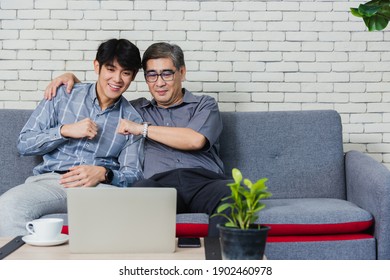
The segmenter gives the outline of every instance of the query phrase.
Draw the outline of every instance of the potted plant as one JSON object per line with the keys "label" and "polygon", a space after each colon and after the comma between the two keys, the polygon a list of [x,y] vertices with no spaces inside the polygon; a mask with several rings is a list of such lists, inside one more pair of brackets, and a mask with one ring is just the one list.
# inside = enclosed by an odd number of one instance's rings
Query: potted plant
{"label": "potted plant", "polygon": [[240,170],[233,167],[232,174],[234,182],[227,185],[231,190],[231,195],[222,199],[225,202],[218,207],[216,215],[222,216],[227,219],[227,223],[217,225],[220,232],[220,236],[221,250],[223,259],[263,259],[267,235],[270,228],[269,227],[254,223],[258,218],[258,213],[266,206],[261,200],[271,196],[271,193],[267,191],[267,187],[265,184],[268,179],[266,178],[259,179],[257,182],[253,183],[248,179],[244,179]]}
{"label": "potted plant", "polygon": [[377,30],[378,31],[382,30],[386,28],[390,19],[390,0],[372,0],[364,4],[360,4],[358,8],[350,8],[352,15],[359,17],[363,19],[369,31],[373,31]]}

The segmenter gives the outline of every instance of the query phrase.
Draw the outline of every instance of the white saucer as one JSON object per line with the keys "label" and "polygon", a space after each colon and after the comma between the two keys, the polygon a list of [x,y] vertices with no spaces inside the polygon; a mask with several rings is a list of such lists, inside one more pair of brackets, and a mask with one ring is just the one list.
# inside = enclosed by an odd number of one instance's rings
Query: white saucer
{"label": "white saucer", "polygon": [[62,244],[68,241],[69,240],[69,236],[65,234],[61,234],[57,239],[53,240],[38,240],[32,235],[27,235],[21,238],[26,243],[30,245],[37,246],[53,246]]}

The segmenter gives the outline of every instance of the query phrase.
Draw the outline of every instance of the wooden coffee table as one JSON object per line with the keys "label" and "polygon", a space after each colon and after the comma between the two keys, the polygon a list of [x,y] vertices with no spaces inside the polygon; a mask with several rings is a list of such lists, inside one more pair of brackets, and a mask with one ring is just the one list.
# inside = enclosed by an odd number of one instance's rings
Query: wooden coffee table
{"label": "wooden coffee table", "polygon": [[[153,253],[131,254],[74,254],[70,253],[68,243],[56,246],[44,247],[33,246],[26,244],[5,258],[7,260],[95,260],[99,259],[122,260],[192,260],[205,260],[204,240],[201,238],[201,248],[178,248],[176,245],[176,251],[173,253]],[[11,238],[0,238],[0,248],[12,239]]]}

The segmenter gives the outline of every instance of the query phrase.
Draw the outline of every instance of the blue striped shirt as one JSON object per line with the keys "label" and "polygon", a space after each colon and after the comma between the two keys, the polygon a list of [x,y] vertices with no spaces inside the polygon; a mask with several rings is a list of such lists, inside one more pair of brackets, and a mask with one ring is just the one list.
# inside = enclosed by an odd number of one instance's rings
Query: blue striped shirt
{"label": "blue striped shirt", "polygon": [[[143,178],[142,166],[144,157],[144,139],[140,136],[118,134],[116,130],[121,118],[128,119],[138,123],[142,123],[142,118],[128,101],[123,97],[103,112],[100,108],[96,93],[96,83],[91,84],[78,84],[74,86],[71,95],[65,92],[66,88],[63,86],[58,89],[56,97],[51,100],[43,100],[32,114],[19,135],[18,144],[18,149],[21,155],[43,155],[43,162],[33,169],[34,175],[61,170],[67,170],[71,167],[81,165],[88,165],[105,166],[112,169],[114,173],[113,185],[120,187],[126,187]],[[90,140],[86,138],[76,139],[61,137],[60,130],[62,125],[78,122],[88,117],[98,125],[98,133],[96,137]]]}

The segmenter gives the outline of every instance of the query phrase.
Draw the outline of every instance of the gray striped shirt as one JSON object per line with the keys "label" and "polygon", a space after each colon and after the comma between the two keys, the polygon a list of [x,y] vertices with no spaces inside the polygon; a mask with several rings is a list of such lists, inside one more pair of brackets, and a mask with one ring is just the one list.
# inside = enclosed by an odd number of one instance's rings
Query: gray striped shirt
{"label": "gray striped shirt", "polygon": [[[112,184],[121,187],[127,187],[136,181],[143,178],[142,165],[144,157],[143,149],[144,143],[142,136],[122,135],[115,132],[121,118],[128,119],[139,123],[143,122],[140,115],[123,96],[113,105],[102,112],[96,94],[96,83],[92,84],[78,84],[74,86],[71,94],[66,93],[64,85],[58,89],[56,97],[51,100],[43,100],[32,114],[20,134],[18,141],[18,149],[21,155],[43,155],[43,162],[33,169],[34,175],[61,170],[67,170],[71,167],[81,165],[88,165],[105,166],[114,170],[114,177]],[[61,136],[60,129],[62,125],[78,122],[88,117],[98,125],[98,134],[94,139],[90,140],[86,138],[78,139],[65,138]]]}

